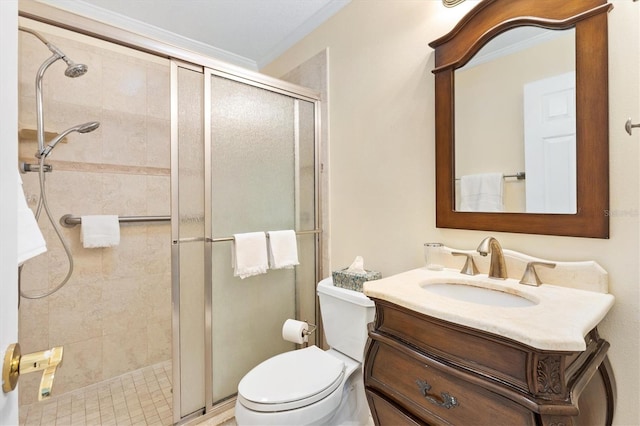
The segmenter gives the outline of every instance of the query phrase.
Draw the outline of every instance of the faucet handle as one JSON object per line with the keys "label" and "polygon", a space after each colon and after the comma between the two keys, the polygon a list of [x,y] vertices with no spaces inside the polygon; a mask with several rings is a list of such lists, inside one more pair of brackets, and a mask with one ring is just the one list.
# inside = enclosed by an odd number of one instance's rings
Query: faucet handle
{"label": "faucet handle", "polygon": [[536,261],[528,262],[523,275],[519,283],[525,285],[538,286],[542,283],[536,271],[536,266],[542,266],[550,268],[555,268],[556,264],[555,263]]}
{"label": "faucet handle", "polygon": [[455,256],[466,256],[466,260],[464,265],[460,271],[460,273],[468,275],[475,275],[479,273],[474,261],[472,254],[469,253],[452,251],[451,254]]}

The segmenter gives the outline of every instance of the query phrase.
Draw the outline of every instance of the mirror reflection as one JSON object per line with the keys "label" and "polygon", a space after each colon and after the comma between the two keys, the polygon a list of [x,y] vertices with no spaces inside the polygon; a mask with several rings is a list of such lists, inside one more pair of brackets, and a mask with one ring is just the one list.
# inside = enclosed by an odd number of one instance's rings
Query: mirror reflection
{"label": "mirror reflection", "polygon": [[551,30],[534,27],[521,27],[504,32],[489,42],[463,67],[455,71],[455,207],[457,211],[549,213],[576,214],[576,200],[575,39],[575,30]]}

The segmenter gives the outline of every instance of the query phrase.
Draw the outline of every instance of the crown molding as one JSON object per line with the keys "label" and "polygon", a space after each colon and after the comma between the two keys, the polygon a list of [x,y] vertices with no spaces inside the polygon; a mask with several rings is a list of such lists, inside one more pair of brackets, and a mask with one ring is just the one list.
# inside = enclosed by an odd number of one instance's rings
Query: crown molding
{"label": "crown molding", "polygon": [[256,61],[177,34],[112,11],[107,10],[85,2],[81,0],[70,1],[52,0],[35,0],[41,3],[79,15],[136,33],[140,35],[150,37],[174,46],[195,52],[255,71],[259,69]]}
{"label": "crown molding", "polygon": [[266,54],[256,61],[259,70],[267,65],[309,34],[320,25],[347,5],[352,1],[350,0],[331,0],[285,38],[277,44]]}

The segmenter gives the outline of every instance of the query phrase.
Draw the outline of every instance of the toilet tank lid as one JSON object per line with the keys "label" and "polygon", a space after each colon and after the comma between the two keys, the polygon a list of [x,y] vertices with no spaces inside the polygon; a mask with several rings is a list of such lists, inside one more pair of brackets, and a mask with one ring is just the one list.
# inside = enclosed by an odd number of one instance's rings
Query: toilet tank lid
{"label": "toilet tank lid", "polygon": [[318,283],[317,290],[318,294],[326,294],[361,306],[370,307],[374,307],[375,305],[373,301],[367,297],[364,293],[334,286],[333,279],[330,277],[322,280]]}

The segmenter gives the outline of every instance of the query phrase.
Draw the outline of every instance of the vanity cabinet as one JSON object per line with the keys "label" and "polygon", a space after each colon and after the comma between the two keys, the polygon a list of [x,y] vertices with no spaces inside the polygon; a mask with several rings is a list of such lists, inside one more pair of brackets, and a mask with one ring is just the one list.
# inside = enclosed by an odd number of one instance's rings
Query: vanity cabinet
{"label": "vanity cabinet", "polygon": [[610,425],[612,421],[615,395],[613,379],[607,357],[608,343],[599,336],[595,328],[585,337],[586,349],[580,352],[540,350],[498,335],[445,321],[417,312],[384,300],[372,298],[376,305],[376,318],[369,328],[369,340],[365,351],[364,380],[368,402],[376,425],[438,425],[442,424],[469,425]]}

